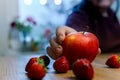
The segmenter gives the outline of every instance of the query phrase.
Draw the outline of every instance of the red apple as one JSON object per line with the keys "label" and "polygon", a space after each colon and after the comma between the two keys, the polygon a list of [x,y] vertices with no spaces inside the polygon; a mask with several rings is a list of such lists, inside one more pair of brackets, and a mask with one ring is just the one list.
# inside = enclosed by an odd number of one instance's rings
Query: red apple
{"label": "red apple", "polygon": [[77,33],[72,33],[67,35],[63,42],[62,47],[63,45],[63,54],[68,60],[70,64],[72,64],[78,59],[85,58],[89,60],[91,62],[94,60],[98,52],[99,44],[98,38],[92,33],[88,32],[75,32]]}

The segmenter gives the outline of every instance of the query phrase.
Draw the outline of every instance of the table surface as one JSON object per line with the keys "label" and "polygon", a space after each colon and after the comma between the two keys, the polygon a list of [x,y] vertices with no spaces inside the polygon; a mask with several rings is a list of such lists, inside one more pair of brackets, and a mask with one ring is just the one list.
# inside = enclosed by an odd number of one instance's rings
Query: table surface
{"label": "table surface", "polygon": [[[27,62],[28,62],[29,58],[34,57],[40,56],[40,53],[39,55],[33,54],[31,55],[30,53],[29,55],[25,55],[9,56],[0,56],[0,80],[29,80],[31,79],[27,78],[26,73],[24,69]],[[94,76],[93,80],[120,80],[120,69],[115,69],[109,68],[104,64],[107,58],[111,55],[113,54],[102,54],[98,56],[97,56],[93,63],[92,64],[94,68],[95,73]],[[74,75],[70,69],[67,73],[61,74],[59,74],[55,73],[54,69],[52,67],[53,61],[50,62],[52,63],[50,63],[48,72],[44,78],[42,79],[45,80],[76,80],[75,76]]]}

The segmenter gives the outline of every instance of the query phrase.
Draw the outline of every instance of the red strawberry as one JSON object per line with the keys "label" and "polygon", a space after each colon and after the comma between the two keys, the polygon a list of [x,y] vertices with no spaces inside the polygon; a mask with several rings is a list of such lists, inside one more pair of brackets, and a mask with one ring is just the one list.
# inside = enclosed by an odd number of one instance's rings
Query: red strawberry
{"label": "red strawberry", "polygon": [[26,72],[28,72],[28,77],[32,79],[41,79],[45,76],[46,72],[46,67],[45,66],[44,59],[35,57],[33,58],[31,58],[28,62],[25,68]]}
{"label": "red strawberry", "polygon": [[59,58],[54,62],[53,66],[56,71],[62,73],[66,73],[69,69],[69,64],[65,56],[63,56]]}
{"label": "red strawberry", "polygon": [[43,66],[37,62],[33,63],[29,69],[28,73],[28,77],[32,79],[39,79],[40,80],[45,76],[46,72]]}
{"label": "red strawberry", "polygon": [[91,61],[89,61],[86,59],[78,59],[78,60],[74,62],[72,70],[73,70],[73,72],[78,79],[83,80],[92,80],[92,79],[94,75],[94,71],[92,66],[90,62]]}
{"label": "red strawberry", "polygon": [[25,68],[25,70],[27,73],[30,67],[33,63],[37,62],[37,57],[34,57],[30,59],[27,64]]}
{"label": "red strawberry", "polygon": [[105,64],[112,68],[119,68],[120,66],[120,57],[117,57],[119,56],[115,54],[111,56],[107,59],[107,60]]}

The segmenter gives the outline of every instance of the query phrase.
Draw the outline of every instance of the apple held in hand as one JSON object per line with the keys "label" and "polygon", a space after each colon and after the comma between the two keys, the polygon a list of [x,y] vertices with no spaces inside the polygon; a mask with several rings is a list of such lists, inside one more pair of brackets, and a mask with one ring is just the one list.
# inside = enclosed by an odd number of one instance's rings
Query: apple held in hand
{"label": "apple held in hand", "polygon": [[94,60],[98,52],[99,44],[98,38],[93,34],[89,32],[75,32],[77,33],[72,33],[68,34],[63,42],[62,47],[63,45],[63,54],[68,60],[70,64],[72,64],[78,59],[85,58],[89,60],[91,62]]}

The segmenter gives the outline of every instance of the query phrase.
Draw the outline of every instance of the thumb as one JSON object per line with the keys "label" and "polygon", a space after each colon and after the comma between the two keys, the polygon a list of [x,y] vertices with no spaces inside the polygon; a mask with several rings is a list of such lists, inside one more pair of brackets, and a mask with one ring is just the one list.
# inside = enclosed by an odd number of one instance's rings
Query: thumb
{"label": "thumb", "polygon": [[102,49],[98,48],[98,55],[101,54],[101,50]]}
{"label": "thumb", "polygon": [[66,35],[72,32],[77,32],[77,31],[69,27],[65,26],[57,28],[56,32],[56,36],[58,43],[62,44],[62,42],[65,38]]}

